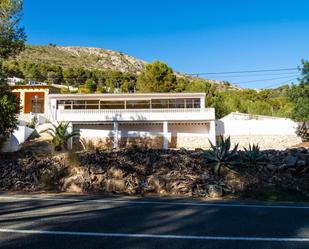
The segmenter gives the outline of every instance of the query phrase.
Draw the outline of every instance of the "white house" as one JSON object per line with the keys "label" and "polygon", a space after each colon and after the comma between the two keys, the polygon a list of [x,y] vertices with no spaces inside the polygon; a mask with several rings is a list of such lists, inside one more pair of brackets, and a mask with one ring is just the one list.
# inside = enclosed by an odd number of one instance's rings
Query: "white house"
{"label": "white house", "polygon": [[[209,148],[209,140],[215,144],[216,138],[221,135],[226,137],[230,136],[233,144],[238,143],[240,148],[246,147],[250,144],[259,144],[262,149],[282,149],[300,143],[301,139],[296,135],[297,123],[289,119],[283,118],[237,113],[232,113],[215,122],[215,108],[205,108],[205,93],[153,93],[107,94],[59,94],[60,89],[45,85],[17,85],[12,87],[12,91],[20,100],[20,119],[29,122],[34,115],[38,116],[41,124],[47,119],[53,122],[65,121],[70,123],[70,128],[80,130],[80,137],[70,141],[70,146],[84,146],[91,143],[94,147],[125,147],[132,144],[154,148]],[[23,142],[22,138],[15,141]]]}
{"label": "white house", "polygon": [[214,143],[216,138],[215,129],[215,110],[212,108],[205,108],[205,93],[143,93],[137,94],[49,94],[48,99],[48,119],[53,122],[56,121],[65,121],[70,123],[72,128],[80,130],[80,137],[85,143],[90,141],[97,146],[107,147],[111,146],[115,148],[135,144],[158,148],[205,148],[209,147],[209,143],[208,139]]}

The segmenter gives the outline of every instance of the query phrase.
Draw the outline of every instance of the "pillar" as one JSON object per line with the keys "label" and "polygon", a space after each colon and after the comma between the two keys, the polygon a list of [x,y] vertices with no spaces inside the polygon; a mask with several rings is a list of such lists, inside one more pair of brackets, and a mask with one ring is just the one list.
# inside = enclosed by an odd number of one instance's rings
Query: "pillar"
{"label": "pillar", "polygon": [[216,145],[216,127],[215,120],[211,120],[213,121],[210,121],[209,136],[209,140],[213,143],[211,144]]}
{"label": "pillar", "polygon": [[202,97],[200,100],[200,108],[203,110],[205,110],[205,105],[206,107],[205,101],[205,97]]}
{"label": "pillar", "polygon": [[25,93],[23,89],[21,92],[20,90],[20,104],[21,108],[20,113],[23,114],[24,114],[25,99]]}
{"label": "pillar", "polygon": [[[67,144],[68,149],[70,149],[70,151],[73,147],[73,137],[72,137],[68,139]],[[70,122],[67,129],[67,133],[72,133],[73,131],[73,126],[72,122]]]}
{"label": "pillar", "polygon": [[168,123],[169,122],[165,121],[163,123],[163,149],[168,149],[168,141],[169,143],[168,138]]}
{"label": "pillar", "polygon": [[120,122],[116,121],[114,123],[114,131],[113,129],[114,137],[113,148],[118,148],[118,143],[119,143],[118,139],[119,133],[119,123]]}

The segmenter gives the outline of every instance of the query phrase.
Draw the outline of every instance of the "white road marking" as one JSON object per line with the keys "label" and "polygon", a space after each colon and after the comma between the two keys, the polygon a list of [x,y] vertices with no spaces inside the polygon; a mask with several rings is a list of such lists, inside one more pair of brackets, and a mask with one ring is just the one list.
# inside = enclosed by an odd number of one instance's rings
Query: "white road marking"
{"label": "white road marking", "polygon": [[161,205],[184,206],[194,206],[217,207],[221,207],[256,208],[266,208],[287,209],[309,209],[309,206],[295,205],[276,205],[258,204],[254,204],[220,203],[212,203],[190,202],[180,202],[176,200],[174,201],[150,201],[128,200],[102,199],[94,199],[86,200],[88,199],[68,198],[60,198],[38,197],[18,197],[4,196],[0,196],[0,201],[1,199],[14,200],[34,200],[38,201],[44,200],[48,201],[52,201],[71,202],[69,201],[88,203],[117,203],[130,204],[147,205],[151,204],[152,205]]}
{"label": "white road marking", "polygon": [[172,239],[195,240],[212,240],[235,241],[259,241],[282,242],[309,242],[309,238],[287,237],[244,237],[222,236],[206,236],[184,235],[176,235],[154,234],[146,234],[124,233],[111,233],[89,232],[60,231],[36,230],[27,230],[9,229],[5,229],[1,228],[0,233],[10,233],[29,234],[50,235],[73,236],[77,236],[100,237],[113,237],[136,238],[161,239]]}

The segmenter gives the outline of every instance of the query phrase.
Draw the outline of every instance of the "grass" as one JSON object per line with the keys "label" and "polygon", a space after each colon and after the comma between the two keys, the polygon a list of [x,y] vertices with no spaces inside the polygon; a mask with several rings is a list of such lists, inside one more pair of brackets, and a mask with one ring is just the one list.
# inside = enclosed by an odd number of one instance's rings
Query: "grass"
{"label": "grass", "polygon": [[279,187],[280,186],[268,186],[266,187],[254,188],[251,190],[247,190],[241,193],[239,197],[243,199],[248,199],[262,201],[281,201],[286,202],[284,201],[291,202],[309,202],[309,196],[307,196],[295,189]]}

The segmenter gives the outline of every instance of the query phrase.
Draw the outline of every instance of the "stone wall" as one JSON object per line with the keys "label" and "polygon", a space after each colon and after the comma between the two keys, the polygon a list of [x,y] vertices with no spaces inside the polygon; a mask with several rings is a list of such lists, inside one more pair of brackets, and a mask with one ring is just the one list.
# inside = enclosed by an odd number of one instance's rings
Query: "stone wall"
{"label": "stone wall", "polygon": [[113,148],[113,143],[114,139],[113,137],[109,137],[91,138],[84,137],[82,138],[74,138],[73,141],[73,149],[77,150],[86,149],[84,150],[99,149],[104,149]]}
{"label": "stone wall", "polygon": [[134,145],[136,145],[143,148],[149,148],[162,149],[163,147],[163,136],[152,136],[148,137],[122,137],[119,144],[120,148],[130,147]]}
{"label": "stone wall", "polygon": [[301,143],[301,138],[295,135],[233,135],[229,137],[231,137],[231,141],[232,145],[239,144],[239,149],[243,149],[243,147],[248,147],[249,144],[259,144],[260,148],[263,149],[284,149],[300,143]]}
{"label": "stone wall", "polygon": [[[190,149],[201,148],[206,149],[210,147],[207,136],[203,135],[199,136],[172,136],[169,140],[169,148],[183,148]],[[163,136],[150,136],[148,137],[119,137],[119,147],[121,148],[130,147],[136,145],[142,148],[150,148],[163,149]],[[99,138],[74,138],[73,143],[73,149],[95,149],[97,148],[102,149],[112,148],[114,139],[113,137],[101,137]]]}
{"label": "stone wall", "polygon": [[178,135],[180,136],[172,136],[170,141],[169,146],[171,148],[181,148],[192,149],[199,148],[206,149],[210,147],[210,146],[207,135],[202,135],[196,136],[198,135],[190,136],[184,136]]}

